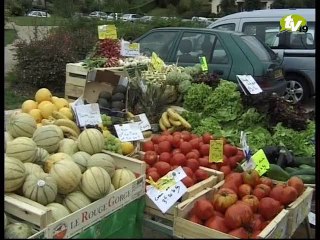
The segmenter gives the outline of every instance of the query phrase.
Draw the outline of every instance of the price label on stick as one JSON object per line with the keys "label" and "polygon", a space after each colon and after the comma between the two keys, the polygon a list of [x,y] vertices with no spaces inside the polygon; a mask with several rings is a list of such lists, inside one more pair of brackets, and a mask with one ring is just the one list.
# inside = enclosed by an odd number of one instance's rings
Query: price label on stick
{"label": "price label on stick", "polygon": [[[258,94],[262,92],[262,90],[255,80],[251,75],[236,75],[238,81],[241,87],[245,94],[247,94],[248,93],[244,90],[246,89],[250,94]],[[244,85],[245,89],[243,88]]]}
{"label": "price label on stick", "polygon": [[130,123],[124,124],[114,125],[118,138],[123,142],[131,141],[135,141],[144,139],[142,132],[140,128],[139,122],[132,122],[134,123]]}
{"label": "price label on stick", "polygon": [[249,160],[251,156],[250,154],[250,150],[248,145],[247,142],[247,136],[245,132],[243,131],[241,131],[240,136],[240,143],[242,147],[243,151],[244,154],[247,160]]}
{"label": "price label on stick", "polygon": [[251,157],[256,165],[255,170],[257,170],[260,176],[264,174],[268,170],[270,166],[269,167],[269,162],[263,150],[261,149],[260,149]]}
{"label": "price label on stick", "polygon": [[253,161],[251,157],[249,160],[243,162],[245,163],[241,164],[242,169],[245,171],[253,169],[255,169],[256,165],[254,161]]}
{"label": "price label on stick", "polygon": [[223,162],[223,140],[221,139],[217,139],[219,140],[210,140],[209,158],[209,162]]}
{"label": "price label on stick", "polygon": [[80,127],[84,127],[87,125],[98,125],[102,123],[99,106],[96,102],[92,104],[78,105],[74,106],[76,116]]}
{"label": "price label on stick", "polygon": [[150,130],[151,128],[151,126],[145,113],[137,115],[138,116],[140,120],[139,122],[140,130],[143,131]]}

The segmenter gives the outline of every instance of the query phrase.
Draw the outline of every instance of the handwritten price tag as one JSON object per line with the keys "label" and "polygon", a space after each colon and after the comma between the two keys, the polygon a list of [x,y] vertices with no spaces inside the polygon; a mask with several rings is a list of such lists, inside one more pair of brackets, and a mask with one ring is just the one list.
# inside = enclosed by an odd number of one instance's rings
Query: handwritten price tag
{"label": "handwritten price tag", "polygon": [[135,141],[144,139],[143,135],[140,129],[140,126],[138,122],[133,122],[135,123],[130,123],[119,125],[114,125],[118,138],[123,142],[131,141]]}
{"label": "handwritten price tag", "polygon": [[145,113],[137,115],[140,119],[139,126],[140,126],[140,130],[143,131],[150,130],[151,128],[151,126]]}
{"label": "handwritten price tag", "polygon": [[138,43],[131,43],[127,41],[121,40],[120,51],[121,56],[131,57],[140,56],[140,44]]}
{"label": "handwritten price tag", "polygon": [[87,125],[97,125],[102,123],[99,106],[97,103],[92,103],[94,104],[78,105],[74,106],[78,122],[80,127],[83,127]]}
{"label": "handwritten price tag", "polygon": [[223,162],[223,140],[217,139],[219,140],[210,140],[209,158],[209,162]]}
{"label": "handwritten price tag", "polygon": [[255,170],[257,170],[260,176],[264,174],[269,168],[270,167],[269,164],[268,160],[263,150],[261,149],[257,151],[252,157],[253,160],[256,165]]}
{"label": "handwritten price tag", "polygon": [[[262,90],[255,80],[251,75],[236,75],[237,78],[239,82],[242,89],[244,90],[242,86],[242,85],[247,89],[250,94],[257,94],[262,92]],[[244,91],[245,93],[247,92],[245,91]]]}
{"label": "handwritten price tag", "polygon": [[241,166],[244,171],[250,170],[255,168],[256,166],[255,162],[251,159],[253,158],[248,159],[250,160],[244,162]]}

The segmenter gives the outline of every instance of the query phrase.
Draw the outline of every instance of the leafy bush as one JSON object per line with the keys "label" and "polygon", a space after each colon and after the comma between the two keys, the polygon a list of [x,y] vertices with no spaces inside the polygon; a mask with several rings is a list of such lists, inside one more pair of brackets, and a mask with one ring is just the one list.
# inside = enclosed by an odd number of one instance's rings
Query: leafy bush
{"label": "leafy bush", "polygon": [[19,79],[22,83],[29,84],[39,88],[46,87],[56,91],[60,91],[64,89],[65,83],[65,69],[67,63],[77,62],[85,58],[86,54],[90,51],[96,42],[96,37],[89,31],[82,29],[75,31],[67,31],[63,28],[61,28],[52,32],[42,39],[33,39],[29,42],[20,40],[16,45],[17,49],[16,54],[17,64],[15,69]]}

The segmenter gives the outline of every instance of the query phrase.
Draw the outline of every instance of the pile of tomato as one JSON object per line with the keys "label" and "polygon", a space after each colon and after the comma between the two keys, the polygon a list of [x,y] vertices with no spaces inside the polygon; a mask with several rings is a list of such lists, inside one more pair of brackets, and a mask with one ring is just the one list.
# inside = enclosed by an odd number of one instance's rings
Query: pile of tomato
{"label": "pile of tomato", "polygon": [[252,238],[257,238],[261,231],[286,207],[300,196],[303,192],[305,188],[301,179],[297,177],[290,178],[287,183],[273,184],[272,180],[266,177],[259,177],[257,170],[250,170],[241,173],[233,172],[226,177],[224,183],[213,196],[212,199],[203,198],[196,201],[192,210],[189,214],[188,220],[236,237],[245,239]]}
{"label": "pile of tomato", "polygon": [[209,163],[209,157],[210,141],[215,139],[213,135],[207,133],[200,136],[191,133],[187,131],[183,131],[174,133],[164,132],[159,135],[153,135],[151,140],[147,141],[142,144],[142,150],[144,154],[143,160],[148,164],[147,171],[147,180],[150,176],[155,182],[170,171],[180,166],[182,167],[187,175],[182,181],[188,188],[198,182],[203,180],[209,177],[207,172],[203,170],[200,166],[217,170],[222,171],[226,177],[237,165],[237,163],[244,159],[243,151],[232,145],[227,142],[226,139],[223,139],[224,144],[223,151],[223,162],[219,163]]}

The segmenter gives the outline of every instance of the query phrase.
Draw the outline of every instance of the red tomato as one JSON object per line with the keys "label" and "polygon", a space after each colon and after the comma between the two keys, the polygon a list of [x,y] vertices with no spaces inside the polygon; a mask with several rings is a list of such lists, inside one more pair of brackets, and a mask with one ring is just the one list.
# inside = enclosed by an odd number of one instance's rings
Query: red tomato
{"label": "red tomato", "polygon": [[268,197],[271,191],[271,188],[267,185],[263,184],[260,184],[256,185],[254,189],[252,194],[256,196],[259,200],[265,197]]}
{"label": "red tomato", "polygon": [[167,136],[172,134],[167,130],[164,131],[160,134],[162,135],[166,135]]}
{"label": "red tomato", "polygon": [[192,178],[188,176],[186,177],[181,180],[183,183],[187,188],[192,187],[190,186],[194,185],[194,181],[193,178]]}
{"label": "red tomato", "polygon": [[191,134],[191,138],[194,139],[199,137],[195,134]]}
{"label": "red tomato", "polygon": [[156,134],[152,136],[151,140],[154,144],[158,144],[159,143],[159,139],[160,135]]}
{"label": "red tomato", "polygon": [[238,188],[238,195],[239,199],[242,199],[245,195],[249,195],[253,193],[252,192],[253,190],[251,185],[247,184],[241,184]]}
{"label": "red tomato", "polygon": [[[298,177],[294,176],[290,178],[287,183],[288,185],[289,186],[294,187],[297,191],[299,196],[303,193],[304,189],[304,185],[303,181]],[[269,179],[270,181],[272,180],[270,179]],[[261,180],[262,182],[262,179]]]}
{"label": "red tomato", "polygon": [[167,141],[169,141],[172,146],[173,143],[173,136],[171,135],[166,135],[167,137]]}
{"label": "red tomato", "polygon": [[154,151],[154,145],[152,141],[147,141],[143,143],[142,147],[142,151],[146,152],[147,151]]}
{"label": "red tomato", "polygon": [[206,133],[202,135],[202,139],[203,143],[208,144],[210,144],[210,140],[213,140],[214,139],[212,135],[210,133]]}
{"label": "red tomato", "polygon": [[209,144],[204,144],[200,146],[200,152],[202,156],[209,156],[209,152],[210,146]]}
{"label": "red tomato", "polygon": [[194,173],[195,176],[197,181],[198,182],[202,181],[208,178],[209,176],[209,174],[205,171],[202,169],[198,168]]}
{"label": "red tomato", "polygon": [[197,154],[197,160],[200,156],[200,154],[199,150],[195,149],[192,149],[191,153],[192,152],[193,152]]}
{"label": "red tomato", "polygon": [[217,230],[224,233],[228,233],[229,231],[228,227],[226,226],[224,217],[219,216],[215,215],[214,215],[206,221],[205,224],[208,228],[213,228],[211,229]]}
{"label": "red tomato", "polygon": [[237,195],[233,190],[229,188],[225,188],[223,185],[222,188],[219,189],[218,192],[213,195],[212,204],[213,202],[214,209],[222,213],[224,213],[231,205],[235,204],[238,199]]}
{"label": "red tomato", "polygon": [[223,156],[223,163],[222,161],[221,166],[225,166],[229,165],[229,158],[224,155]]}
{"label": "red tomato", "polygon": [[210,168],[210,164],[207,158],[201,157],[203,158],[199,158],[198,160],[200,165],[201,166],[205,167]]}
{"label": "red tomato", "polygon": [[191,139],[189,142],[192,146],[193,149],[199,149],[199,147],[200,139],[198,138],[193,138],[195,139]]}
{"label": "red tomato", "polygon": [[244,183],[242,177],[242,173],[234,172],[230,173],[225,179],[225,182],[229,182],[229,181],[233,183],[234,183],[234,184],[236,187],[237,188],[242,184]]}
{"label": "red tomato", "polygon": [[166,135],[162,135],[160,136],[158,141],[160,142],[158,143],[165,141],[167,141],[167,136]]}
{"label": "red tomato", "polygon": [[[261,177],[260,178],[260,182],[263,184],[267,185],[271,188],[273,188],[273,183],[271,179],[267,177],[263,176]],[[288,180],[288,184],[289,186],[289,182]]]}
{"label": "red tomato", "polygon": [[191,168],[185,166],[183,167],[182,167],[187,176],[192,177],[193,176],[193,172]]}
{"label": "red tomato", "polygon": [[181,136],[183,140],[188,142],[189,141],[192,139],[191,134],[190,132],[186,131],[182,131],[181,134]]}
{"label": "red tomato", "polygon": [[238,161],[239,157],[238,155],[234,155],[236,156],[229,157],[229,162],[228,160],[229,164],[229,167],[230,165],[231,169],[233,169],[238,165],[236,164],[240,161],[239,160]]}
{"label": "red tomato", "polygon": [[249,205],[251,208],[254,214],[255,213],[258,211],[259,204],[259,200],[256,196],[252,195],[246,195],[242,197],[242,201]]}
{"label": "red tomato", "polygon": [[199,149],[200,151],[200,147],[205,144],[205,142],[204,144],[202,140],[200,140],[199,143]]}
{"label": "red tomato", "polygon": [[225,144],[223,148],[223,151],[224,155],[227,155],[225,156],[230,157],[236,155],[238,153],[238,149],[234,146],[230,144]]}
{"label": "red tomato", "polygon": [[157,162],[158,156],[156,152],[154,151],[147,151],[144,155],[144,156],[143,160],[148,164],[151,166]]}
{"label": "red tomato", "polygon": [[181,153],[181,151],[178,147],[176,150],[175,148],[172,152],[172,155],[179,153]]}
{"label": "red tomato", "polygon": [[249,234],[247,230],[243,227],[239,227],[239,228],[234,229],[229,232],[228,233],[228,234],[241,239],[249,239]]}
{"label": "red tomato", "polygon": [[250,224],[251,220],[253,217],[253,213],[251,209],[247,204],[243,203],[235,203],[228,208],[225,213],[225,218],[227,226],[231,229],[235,229],[240,227],[246,225]]}
{"label": "red tomato", "polygon": [[160,161],[170,163],[171,157],[171,153],[167,152],[164,152],[159,155],[159,160],[157,161]]}
{"label": "red tomato", "polygon": [[175,153],[171,159],[170,164],[171,165],[185,166],[186,160],[186,158],[184,154],[180,153],[176,153],[176,155]]}
{"label": "red tomato", "polygon": [[159,150],[158,149],[159,154],[163,153],[164,152],[171,152],[171,145],[169,141],[163,141],[158,144]]}
{"label": "red tomato", "polygon": [[169,163],[165,162],[158,162],[154,164],[154,166],[157,170],[158,174],[159,173],[161,177],[167,174],[171,169],[171,167]]}
{"label": "red tomato", "polygon": [[159,153],[159,145],[158,144],[154,144],[154,150],[158,155]]}
{"label": "red tomato", "polygon": [[222,172],[223,172],[225,177],[231,173],[231,169],[230,166],[226,165],[227,166],[220,166],[222,167],[218,170]]}
{"label": "red tomato", "polygon": [[191,214],[189,218],[188,219],[188,220],[201,225],[203,224],[202,220],[198,217],[197,216],[197,215],[193,213],[194,214]]}
{"label": "red tomato", "polygon": [[148,173],[146,177],[148,178],[146,179],[151,179],[148,177],[151,177],[154,182],[155,180],[155,182],[160,178],[160,174],[156,171],[152,171]]}
{"label": "red tomato", "polygon": [[209,200],[205,199],[200,199],[195,202],[193,209],[193,211],[197,216],[199,218],[202,220],[206,220],[213,216],[214,209],[212,204]]}
{"label": "red tomato", "polygon": [[175,138],[175,136],[179,136],[180,139],[181,137],[181,132],[177,131],[172,134]]}
{"label": "red tomato", "polygon": [[[281,197],[280,196],[280,201],[283,205],[287,206],[288,205],[294,201],[298,198],[298,192],[294,187],[290,186],[285,186],[283,190],[283,193]],[[262,185],[261,183],[260,185]]]}
{"label": "red tomato", "polygon": [[238,149],[238,151],[236,155],[238,156],[240,162],[241,161],[245,158],[244,152],[243,154],[243,150]]}
{"label": "red tomato", "polygon": [[270,197],[264,197],[266,198],[262,198],[259,202],[258,213],[260,213],[265,220],[271,220],[282,211],[283,207],[280,202]]}
{"label": "red tomato", "polygon": [[192,146],[189,142],[185,142],[185,141],[181,143],[179,149],[180,147],[180,149],[183,154],[187,154],[187,153],[191,152],[192,148]]}
{"label": "red tomato", "polygon": [[218,167],[216,163],[209,163],[209,168],[216,170],[218,170]]}
{"label": "red tomato", "polygon": [[148,175],[148,173],[153,171],[157,171],[158,170],[154,167],[149,167],[146,172]]}
{"label": "red tomato", "polygon": [[173,136],[172,142],[172,146],[176,147],[174,148],[179,148],[182,141],[181,137],[177,135]]}
{"label": "red tomato", "polygon": [[195,159],[190,158],[192,159],[187,159],[186,162],[186,166],[192,169],[193,173],[194,172],[199,168],[199,162]]}
{"label": "red tomato", "polygon": [[198,159],[198,154],[192,151],[188,153],[187,152],[186,157],[187,159],[191,158]]}
{"label": "red tomato", "polygon": [[260,176],[258,172],[254,169],[250,170],[249,170],[242,172],[242,174],[243,182],[248,184],[252,186],[253,187],[254,187],[260,183]]}

